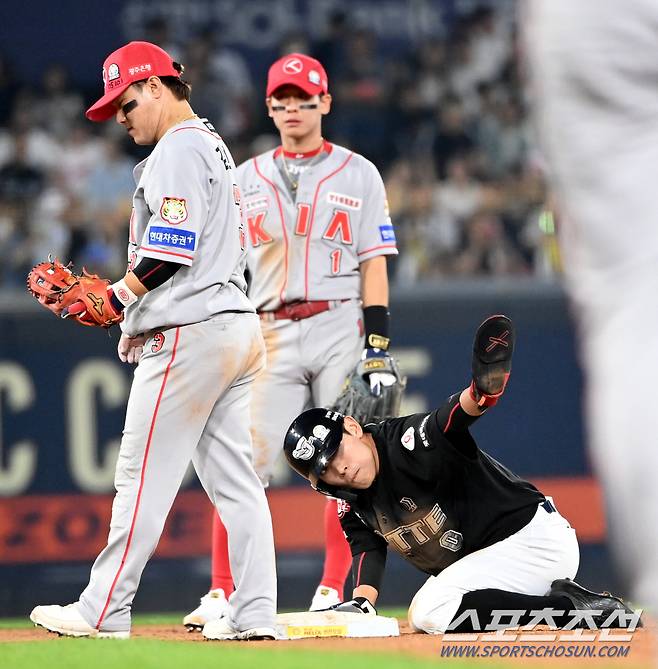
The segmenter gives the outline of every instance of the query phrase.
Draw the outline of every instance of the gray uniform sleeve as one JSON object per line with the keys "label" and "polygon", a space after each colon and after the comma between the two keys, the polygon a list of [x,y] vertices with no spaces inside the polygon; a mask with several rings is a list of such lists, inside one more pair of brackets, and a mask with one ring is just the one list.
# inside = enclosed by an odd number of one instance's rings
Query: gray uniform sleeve
{"label": "gray uniform sleeve", "polygon": [[369,161],[363,159],[364,189],[363,212],[357,252],[359,263],[380,255],[397,254],[396,238],[392,222],[389,213],[384,184],[382,179],[376,167]]}
{"label": "gray uniform sleeve", "polygon": [[151,215],[142,240],[138,257],[148,257],[170,261],[189,266],[194,260],[205,224],[209,217],[211,190],[211,174],[200,151],[195,142],[186,137],[186,142],[174,133],[164,139],[153,164],[149,165],[150,173],[143,193]]}

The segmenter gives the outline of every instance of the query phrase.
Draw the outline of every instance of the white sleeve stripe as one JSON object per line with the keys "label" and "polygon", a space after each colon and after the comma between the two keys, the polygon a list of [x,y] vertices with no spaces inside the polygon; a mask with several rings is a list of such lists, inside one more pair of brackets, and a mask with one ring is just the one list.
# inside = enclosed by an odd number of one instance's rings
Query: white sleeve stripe
{"label": "white sleeve stripe", "polygon": [[162,254],[175,256],[188,259],[189,261],[194,260],[194,256],[189,255],[150,247],[146,246],[141,246],[139,250],[143,250]]}

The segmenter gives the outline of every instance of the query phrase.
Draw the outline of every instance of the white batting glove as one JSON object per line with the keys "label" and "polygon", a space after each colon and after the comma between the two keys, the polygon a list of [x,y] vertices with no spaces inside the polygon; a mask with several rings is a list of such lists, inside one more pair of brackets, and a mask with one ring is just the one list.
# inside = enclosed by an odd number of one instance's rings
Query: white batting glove
{"label": "white batting glove", "polygon": [[122,362],[132,364],[138,364],[143,351],[143,346],[145,342],[145,336],[141,335],[135,337],[131,337],[122,333],[117,347],[118,357]]}
{"label": "white batting glove", "polygon": [[395,375],[385,372],[374,372],[369,375],[369,379],[371,392],[374,396],[378,396],[381,392],[381,387],[387,387],[393,385],[396,381]]}

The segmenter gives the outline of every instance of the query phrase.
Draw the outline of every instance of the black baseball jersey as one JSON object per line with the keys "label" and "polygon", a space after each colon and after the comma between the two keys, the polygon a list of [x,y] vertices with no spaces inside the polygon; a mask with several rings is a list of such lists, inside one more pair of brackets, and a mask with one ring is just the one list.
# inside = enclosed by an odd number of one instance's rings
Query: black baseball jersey
{"label": "black baseball jersey", "polygon": [[[388,546],[395,550],[421,571],[434,575],[461,558],[510,536],[529,523],[544,497],[533,485],[517,476],[478,447],[467,429],[474,419],[463,414],[454,396],[451,403],[433,412],[390,419],[363,428],[374,438],[379,457],[379,472],[372,485],[366,491],[358,491],[357,501],[340,504],[339,515],[353,555],[376,552],[383,563]],[[455,412],[461,413],[463,427],[455,429],[458,420],[452,421]],[[453,425],[444,432],[443,424]]]}

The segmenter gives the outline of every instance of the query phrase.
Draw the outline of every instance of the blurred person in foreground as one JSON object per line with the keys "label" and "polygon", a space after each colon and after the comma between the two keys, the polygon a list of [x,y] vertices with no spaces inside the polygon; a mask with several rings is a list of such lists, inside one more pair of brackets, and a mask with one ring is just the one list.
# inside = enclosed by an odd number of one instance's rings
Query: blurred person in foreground
{"label": "blurred person in foreground", "polygon": [[658,365],[657,317],[654,305],[658,288],[658,209],[656,205],[655,173],[658,162],[658,6],[653,0],[581,2],[569,0],[532,0],[524,10],[525,43],[535,97],[535,114],[561,212],[560,236],[567,287],[576,313],[586,385],[585,409],[592,455],[605,492],[612,547],[633,597],[658,612],[658,452],[654,446],[658,431],[658,413],[637,398],[651,398]]}

